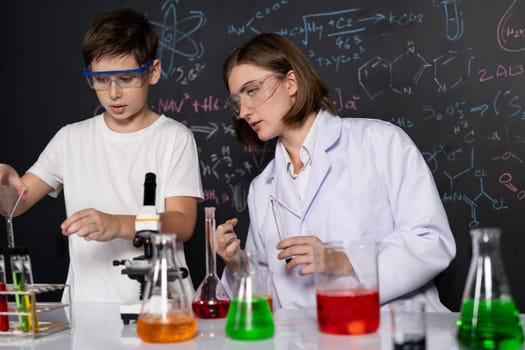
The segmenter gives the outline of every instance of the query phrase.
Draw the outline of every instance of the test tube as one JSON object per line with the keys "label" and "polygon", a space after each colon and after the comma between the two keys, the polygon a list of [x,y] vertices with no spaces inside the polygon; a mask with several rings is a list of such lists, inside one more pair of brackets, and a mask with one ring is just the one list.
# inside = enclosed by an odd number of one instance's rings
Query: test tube
{"label": "test tube", "polygon": [[[13,287],[14,291],[24,291],[26,290],[24,278],[24,270],[22,260],[19,255],[17,248],[9,248],[10,263],[12,274],[13,283]],[[29,331],[28,317],[20,313],[27,313],[26,304],[24,299],[24,295],[19,294],[15,294],[16,307],[18,312],[19,327],[24,333]]]}
{"label": "test tube", "polygon": [[[22,247],[18,249],[18,253],[22,262],[24,277],[24,281],[27,290],[34,284],[32,269],[31,261],[28,248]],[[34,294],[28,294],[24,296],[24,300],[27,312],[29,312],[32,314],[28,318],[28,326],[29,330],[33,330],[35,332],[39,331],[38,322],[36,307],[36,300],[34,300]]]}
{"label": "test tube", "polygon": [[[280,240],[284,239],[283,238],[283,232],[282,223],[277,205],[278,205],[275,198],[271,197],[270,198],[270,202],[271,204],[273,217],[275,222],[278,235]],[[294,258],[290,257],[285,259],[286,264],[290,262],[290,261]]]}
{"label": "test tube", "polygon": [[[5,264],[4,255],[0,252],[0,292],[6,291]],[[8,315],[1,314],[0,317],[0,331],[4,332],[9,330],[9,319]],[[0,294],[0,312],[7,312],[8,310],[7,295]]]}

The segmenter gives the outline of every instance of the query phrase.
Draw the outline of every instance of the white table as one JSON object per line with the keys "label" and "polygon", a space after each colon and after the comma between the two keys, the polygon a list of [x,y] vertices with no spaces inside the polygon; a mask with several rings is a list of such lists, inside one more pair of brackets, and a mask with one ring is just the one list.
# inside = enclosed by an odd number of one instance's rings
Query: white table
{"label": "white table", "polygon": [[[137,337],[134,324],[124,326],[120,318],[118,304],[95,304],[82,303],[73,305],[73,329],[35,339],[11,337],[0,337],[0,349],[40,350],[91,349],[103,350],[136,349],[144,350],[166,349],[205,350],[226,349],[238,350],[242,349],[257,350],[325,350],[338,349],[373,350],[392,350],[389,313],[382,311],[380,329],[374,334],[359,336],[340,336],[321,334],[317,328],[315,310],[277,310],[274,315],[276,330],[273,339],[261,341],[238,341],[227,338],[224,331],[225,319],[213,320],[198,319],[198,334],[194,339],[183,342],[157,345],[144,343]],[[452,350],[459,349],[455,338],[457,313],[427,313],[427,350]]]}

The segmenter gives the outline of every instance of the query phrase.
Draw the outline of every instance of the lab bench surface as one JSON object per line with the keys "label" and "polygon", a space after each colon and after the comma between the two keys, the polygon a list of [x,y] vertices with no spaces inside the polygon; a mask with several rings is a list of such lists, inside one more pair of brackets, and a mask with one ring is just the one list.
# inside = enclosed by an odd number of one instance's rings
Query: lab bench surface
{"label": "lab bench surface", "polygon": [[[390,316],[388,311],[381,311],[381,324],[379,330],[373,334],[357,336],[340,336],[323,334],[318,331],[315,310],[276,310],[274,315],[275,333],[273,338],[260,341],[238,341],[227,338],[224,331],[225,319],[209,320],[197,319],[198,329],[197,336],[188,341],[166,344],[156,344],[144,343],[136,336],[136,324],[124,325],[120,318],[119,304],[74,303],[72,311],[72,328],[58,333],[35,339],[19,337],[0,337],[0,349],[26,350],[105,349],[119,350],[124,349],[154,350],[169,349],[183,349],[187,350],[210,349],[239,350],[243,349],[258,350],[287,349],[329,350],[336,349],[374,350],[392,350]],[[451,350],[460,349],[456,340],[456,323],[459,313],[427,313],[427,350]]]}

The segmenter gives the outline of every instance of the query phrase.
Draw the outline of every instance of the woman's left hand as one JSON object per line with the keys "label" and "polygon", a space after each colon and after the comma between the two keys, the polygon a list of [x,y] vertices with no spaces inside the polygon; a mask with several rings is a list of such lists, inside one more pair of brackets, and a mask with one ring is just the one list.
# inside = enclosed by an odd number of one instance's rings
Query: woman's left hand
{"label": "woman's left hand", "polygon": [[314,257],[312,244],[320,241],[319,237],[312,235],[308,235],[306,236],[296,236],[285,239],[279,242],[276,247],[280,252],[277,257],[281,260],[287,260],[291,258],[286,264],[286,270],[290,270],[300,265],[304,265],[299,271],[300,276],[314,273]]}

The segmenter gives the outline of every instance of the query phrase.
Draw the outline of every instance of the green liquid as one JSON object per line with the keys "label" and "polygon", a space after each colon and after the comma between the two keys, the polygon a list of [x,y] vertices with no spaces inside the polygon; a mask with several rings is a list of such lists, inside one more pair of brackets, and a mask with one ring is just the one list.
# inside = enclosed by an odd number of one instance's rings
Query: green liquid
{"label": "green liquid", "polygon": [[[460,319],[457,321],[458,331],[458,338],[460,343],[474,349],[520,350],[523,342],[522,322],[519,317],[519,312],[513,300],[503,301],[488,301],[484,300],[480,301],[476,310],[474,308],[474,300],[465,300],[462,306]],[[477,313],[477,319],[474,315],[475,310]]]}
{"label": "green liquid", "polygon": [[[15,271],[12,273],[14,289],[16,291],[24,291],[25,289],[24,277],[23,272]],[[17,310],[19,313],[23,313],[27,312],[26,305],[24,298],[24,295],[17,294],[15,297]],[[29,332],[29,324],[28,317],[23,315],[18,315],[19,322],[20,328],[23,332]]]}
{"label": "green liquid", "polygon": [[266,297],[258,297],[249,302],[244,300],[232,299],[227,316],[225,330],[227,336],[233,339],[244,340],[256,340],[267,339],[273,337],[275,327],[272,314]]}

